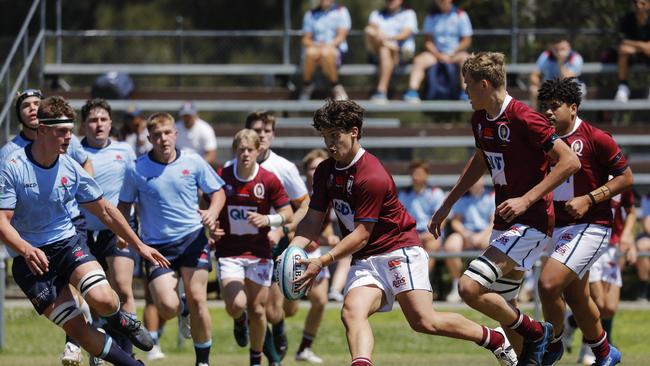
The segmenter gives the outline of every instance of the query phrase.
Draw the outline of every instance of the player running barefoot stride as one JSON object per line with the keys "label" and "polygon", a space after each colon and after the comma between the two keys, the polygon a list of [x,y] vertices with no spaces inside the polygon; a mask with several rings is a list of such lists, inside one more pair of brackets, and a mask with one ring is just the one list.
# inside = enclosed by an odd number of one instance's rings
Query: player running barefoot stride
{"label": "player running barefoot stride", "polygon": [[118,346],[111,337],[98,331],[87,323],[76,304],[68,284],[73,285],[97,314],[105,319],[112,330],[129,338],[139,349],[148,350],[153,346],[151,337],[138,321],[121,310],[118,296],[109,285],[104,272],[87,247],[84,236],[76,232],[68,206],[74,199],[86,210],[100,219],[103,224],[122,237],[145,259],[164,268],[170,264],[160,253],[142,243],[116,208],[102,197],[102,190],[86,172],[66,154],[74,124],[74,111],[61,97],[43,99],[38,110],[37,138],[34,142],[10,154],[0,167],[0,240],[6,243],[15,256],[12,269],[15,280],[39,314],[45,315],[93,355],[120,366],[135,366],[142,365]]}
{"label": "player running barefoot stride", "polygon": [[492,351],[503,365],[516,365],[516,354],[502,332],[479,325],[456,313],[438,313],[432,307],[432,292],[428,277],[428,255],[421,246],[415,227],[415,222],[407,213],[397,198],[397,189],[391,176],[376,157],[363,149],[360,144],[364,111],[355,101],[330,101],[316,112],[313,125],[321,134],[331,157],[320,164],[314,175],[313,192],[308,212],[298,226],[292,245],[304,248],[312,241],[318,240],[328,208],[331,204],[339,219],[344,237],[331,251],[319,257],[306,260],[308,266],[305,273],[295,281],[303,288],[311,285],[323,268],[338,259],[352,254],[353,260],[346,288],[342,314],[353,366],[372,366],[373,336],[368,319],[372,313],[390,311],[396,298],[412,328],[418,332],[472,341]]}
{"label": "player running barefoot stride", "polygon": [[633,181],[632,172],[623,153],[610,134],[594,127],[578,117],[578,109],[581,99],[580,87],[573,78],[548,80],[542,84],[538,96],[541,108],[561,139],[567,143],[581,162],[581,169],[555,189],[553,197],[556,216],[553,237],[549,245],[549,259],[545,264],[539,280],[539,291],[545,318],[554,325],[554,337],[544,357],[544,365],[553,365],[561,359],[564,349],[561,341],[564,325],[565,301],[571,307],[574,317],[596,358],[596,365],[613,365],[620,362],[621,353],[608,343],[607,336],[601,324],[599,310],[589,294],[589,269],[607,249],[611,233],[612,213],[610,198],[632,187]]}
{"label": "player running barefoot stride", "polygon": [[[550,192],[580,168],[580,162],[565,143],[556,136],[553,129],[543,116],[506,93],[504,55],[500,53],[480,52],[469,57],[462,68],[467,90],[474,112],[471,123],[475,139],[476,149],[442,206],[433,216],[430,223],[430,230],[436,236],[440,236],[441,225],[455,202],[488,170],[494,183],[496,208],[493,231],[489,246],[480,257],[472,261],[459,281],[459,292],[464,301],[471,307],[478,310],[513,330],[524,338],[524,348],[519,359],[525,365],[540,365],[546,347],[553,335],[551,324],[539,322],[530,318],[510,303],[508,297],[517,293],[520,286],[523,270],[530,269],[542,253],[553,223],[553,209]],[[547,155],[557,162],[552,172],[548,173]]]}

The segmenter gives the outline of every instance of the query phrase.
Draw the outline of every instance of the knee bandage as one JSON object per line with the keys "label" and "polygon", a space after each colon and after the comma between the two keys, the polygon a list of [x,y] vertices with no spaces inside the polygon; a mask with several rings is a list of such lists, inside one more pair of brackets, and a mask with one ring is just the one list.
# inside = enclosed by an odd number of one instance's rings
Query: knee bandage
{"label": "knee bandage", "polygon": [[66,322],[82,314],[77,306],[75,301],[69,301],[61,304],[56,307],[51,313],[48,318],[59,327],[63,327]]}
{"label": "knee bandage", "polygon": [[84,275],[79,282],[77,286],[78,291],[81,293],[82,297],[86,297],[87,293],[93,288],[99,285],[109,285],[108,280],[107,282],[106,276],[103,270],[93,270]]}
{"label": "knee bandage", "polygon": [[510,301],[517,298],[523,279],[519,280],[509,279],[497,279],[490,288],[492,291],[502,296],[506,301]]}
{"label": "knee bandage", "polygon": [[482,256],[473,260],[470,264],[468,268],[464,273],[466,275],[482,285],[487,288],[491,288],[493,284],[496,280],[502,276],[502,272],[500,268],[494,263],[488,259]]}

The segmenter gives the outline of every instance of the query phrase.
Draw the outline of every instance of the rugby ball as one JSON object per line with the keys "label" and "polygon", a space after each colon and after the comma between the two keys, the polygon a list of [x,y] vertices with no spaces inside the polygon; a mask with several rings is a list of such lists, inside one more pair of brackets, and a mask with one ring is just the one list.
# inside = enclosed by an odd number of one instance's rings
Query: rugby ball
{"label": "rugby ball", "polygon": [[276,277],[279,288],[285,297],[290,300],[297,300],[303,297],[307,289],[306,288],[298,291],[299,284],[292,282],[296,279],[302,276],[307,266],[299,263],[300,261],[308,258],[307,253],[301,248],[294,246],[290,246],[277,258]]}

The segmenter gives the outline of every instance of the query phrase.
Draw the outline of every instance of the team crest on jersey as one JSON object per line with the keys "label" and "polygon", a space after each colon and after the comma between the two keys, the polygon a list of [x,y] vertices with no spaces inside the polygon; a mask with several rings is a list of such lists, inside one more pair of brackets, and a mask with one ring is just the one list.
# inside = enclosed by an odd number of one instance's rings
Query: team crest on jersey
{"label": "team crest on jersey", "polygon": [[353,194],[352,193],[352,188],[354,180],[354,176],[349,176],[348,180],[346,184],[346,190],[349,195]]}
{"label": "team crest on jersey", "polygon": [[123,159],[121,155],[120,154],[116,154],[115,157],[115,161],[123,161]]}
{"label": "team crest on jersey", "polygon": [[68,178],[65,176],[63,176],[60,181],[62,186],[66,189],[69,182]]}
{"label": "team crest on jersey", "polygon": [[264,185],[261,183],[257,183],[254,187],[253,192],[254,196],[259,199],[263,199],[264,198],[265,190]]}
{"label": "team crest on jersey", "polygon": [[187,169],[183,169],[181,173],[183,177],[188,177],[190,175],[190,171]]}
{"label": "team crest on jersey", "polygon": [[582,140],[578,139],[576,140],[574,140],[571,144],[571,149],[575,152],[577,156],[582,156],[582,152],[584,147],[584,144]]}
{"label": "team crest on jersey", "polygon": [[499,123],[497,129],[498,137],[500,141],[504,144],[508,142],[510,142],[510,138],[511,132],[509,127],[507,123]]}
{"label": "team crest on jersey", "polygon": [[233,186],[229,184],[226,184],[225,187],[225,192],[226,196],[232,196],[234,192]]}

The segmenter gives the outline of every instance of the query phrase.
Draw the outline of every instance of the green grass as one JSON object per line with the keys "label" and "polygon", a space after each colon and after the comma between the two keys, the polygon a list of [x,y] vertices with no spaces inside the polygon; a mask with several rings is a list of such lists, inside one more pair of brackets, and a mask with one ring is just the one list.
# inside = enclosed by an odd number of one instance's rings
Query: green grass
{"label": "green grass", "polygon": [[[439,337],[433,337],[415,333],[409,327],[400,311],[396,309],[390,313],[377,314],[370,319],[375,335],[374,363],[378,365],[497,365],[496,360],[486,351],[470,343]],[[59,365],[58,355],[63,346],[64,336],[62,331],[30,309],[13,309],[6,309],[5,348],[0,354],[0,365],[48,366]],[[646,345],[650,337],[650,311],[625,310],[619,313],[615,320],[614,340],[623,352],[625,365],[648,365],[650,358],[650,348]],[[350,364],[344,330],[339,318],[339,310],[329,308],[313,348],[316,353],[325,359],[325,365],[341,365]],[[248,365],[248,349],[237,347],[232,337],[232,320],[227,317],[223,309],[211,309],[213,320],[213,344],[211,359],[213,365]],[[168,357],[162,361],[149,362],[148,365],[173,366],[192,365],[194,359],[191,344],[188,340],[181,350],[176,347],[176,324],[173,320],[166,328],[162,341],[162,348]],[[302,308],[297,316],[286,321],[290,342],[290,352],[283,365],[288,366],[297,364],[292,357],[299,343],[305,312]],[[492,322],[470,310],[461,310],[462,314],[474,320],[492,325]],[[566,356],[560,364],[572,364],[576,357],[575,353]],[[574,340],[574,350],[578,347],[579,333]]]}

